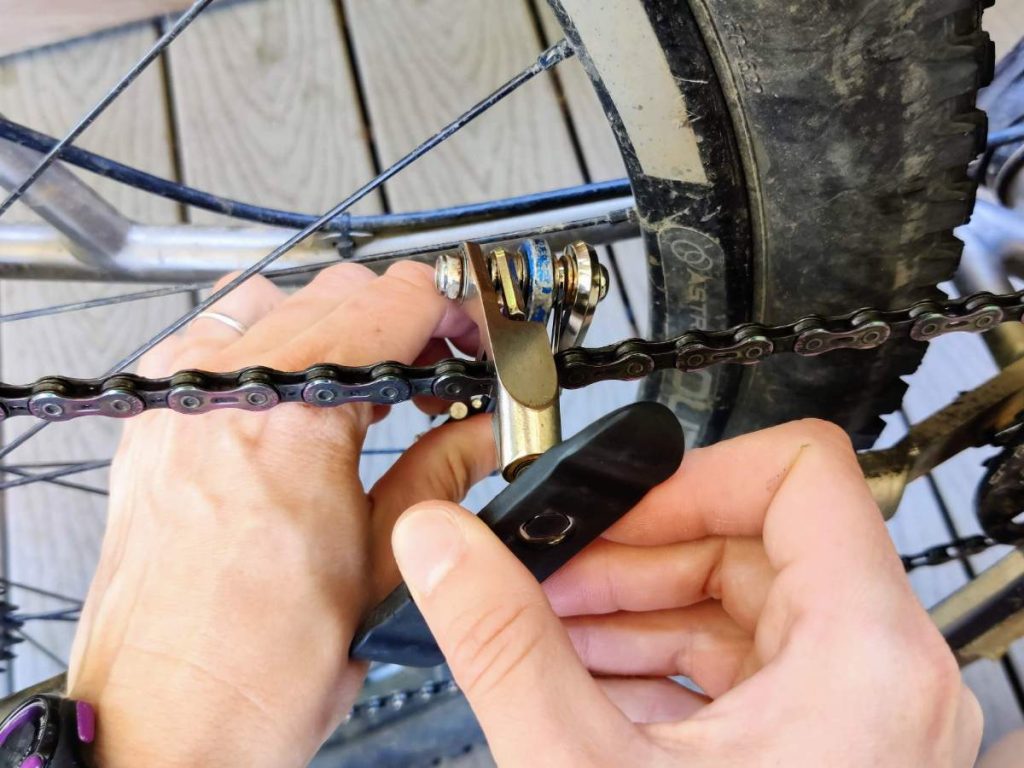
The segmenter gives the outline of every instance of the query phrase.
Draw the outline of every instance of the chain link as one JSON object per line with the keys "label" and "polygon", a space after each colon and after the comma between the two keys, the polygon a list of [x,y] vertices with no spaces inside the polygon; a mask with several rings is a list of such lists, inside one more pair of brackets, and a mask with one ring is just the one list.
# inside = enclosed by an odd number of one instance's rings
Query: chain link
{"label": "chain link", "polygon": [[953,539],[948,542],[930,547],[918,553],[907,555],[900,555],[905,569],[908,573],[920,567],[928,567],[942,565],[955,560],[962,560],[973,555],[981,553],[996,545],[1006,543],[985,535],[975,535]]}

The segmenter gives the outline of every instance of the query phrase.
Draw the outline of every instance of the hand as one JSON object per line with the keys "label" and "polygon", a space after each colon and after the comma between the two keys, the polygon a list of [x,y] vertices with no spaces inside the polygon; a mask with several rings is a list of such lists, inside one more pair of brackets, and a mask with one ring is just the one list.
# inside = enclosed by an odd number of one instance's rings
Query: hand
{"label": "hand", "polygon": [[[100,766],[198,766],[215,762],[252,768],[304,766],[349,709],[366,669],[348,661],[348,648],[361,615],[399,581],[390,552],[390,529],[399,513],[416,501],[435,498],[461,499],[471,484],[494,469],[493,441],[486,417],[437,428],[418,440],[367,495],[358,478],[359,455],[368,427],[387,410],[357,403],[327,410],[291,403],[265,413],[222,411],[193,417],[159,410],[129,421],[112,470],[109,518],[98,569],[84,607],[69,671],[69,694],[98,706]],[[470,339],[475,329],[456,307],[435,294],[431,268],[405,262],[379,278],[356,264],[332,267],[288,298],[264,278],[253,278],[213,307],[250,327],[244,335],[210,318],[200,318],[185,333],[162,344],[139,365],[142,375],[157,376],[188,368],[229,371],[256,364],[294,371],[321,361],[357,365],[386,360],[427,363],[449,355],[443,337]]]}
{"label": "hand", "polygon": [[[451,503],[424,503],[404,514],[394,531],[393,544],[402,573],[479,720],[498,763],[504,766],[887,766],[972,766],[980,742],[981,716],[977,702],[962,683],[951,652],[914,597],[845,434],[820,422],[797,422],[690,452],[677,474],[652,492],[608,533],[540,587],[479,521]],[[688,675],[707,695],[697,694],[667,678]]]}

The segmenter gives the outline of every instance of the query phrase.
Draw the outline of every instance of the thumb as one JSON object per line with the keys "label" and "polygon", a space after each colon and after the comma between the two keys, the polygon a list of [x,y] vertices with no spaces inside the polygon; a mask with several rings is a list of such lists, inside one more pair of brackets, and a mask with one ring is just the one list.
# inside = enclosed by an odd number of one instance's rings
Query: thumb
{"label": "thumb", "polygon": [[517,765],[529,760],[532,765],[599,765],[626,744],[633,726],[605,695],[579,659],[567,635],[536,580],[482,522],[456,504],[431,502],[413,507],[400,518],[393,532],[392,545],[403,577],[487,737],[499,765]]}

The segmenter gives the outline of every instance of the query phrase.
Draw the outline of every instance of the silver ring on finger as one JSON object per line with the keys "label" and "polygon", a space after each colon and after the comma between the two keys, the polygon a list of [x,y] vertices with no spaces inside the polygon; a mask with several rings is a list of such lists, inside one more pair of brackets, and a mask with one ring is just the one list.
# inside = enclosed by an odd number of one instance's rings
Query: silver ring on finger
{"label": "silver ring on finger", "polygon": [[238,320],[225,314],[213,311],[205,311],[194,317],[193,323],[204,317],[221,323],[231,328],[241,335],[243,335],[247,332],[248,328],[245,324]]}

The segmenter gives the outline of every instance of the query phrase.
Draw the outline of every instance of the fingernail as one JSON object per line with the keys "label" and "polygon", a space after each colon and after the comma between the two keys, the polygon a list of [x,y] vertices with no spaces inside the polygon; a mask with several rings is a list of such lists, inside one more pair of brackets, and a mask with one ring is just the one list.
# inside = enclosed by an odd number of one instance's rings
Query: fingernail
{"label": "fingernail", "polygon": [[407,585],[418,594],[429,595],[459,560],[464,547],[464,538],[460,527],[449,511],[441,508],[421,508],[402,517],[396,526],[391,539],[395,556]]}

